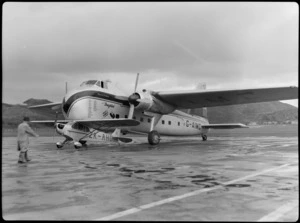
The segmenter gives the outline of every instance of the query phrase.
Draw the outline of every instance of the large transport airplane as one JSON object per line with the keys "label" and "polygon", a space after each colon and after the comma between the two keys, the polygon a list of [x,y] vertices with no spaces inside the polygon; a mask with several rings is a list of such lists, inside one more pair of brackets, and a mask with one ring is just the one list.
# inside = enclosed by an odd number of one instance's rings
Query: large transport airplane
{"label": "large transport airplane", "polygon": [[[224,124],[208,124],[206,108],[209,107],[271,101],[294,99],[298,99],[298,87],[290,86],[286,87],[247,89],[215,90],[207,90],[199,89],[191,91],[151,91],[145,89],[136,93],[139,73],[136,78],[134,93],[129,96],[121,95],[116,87],[112,85],[110,81],[93,80],[89,80],[82,83],[79,88],[67,92],[62,102],[39,105],[28,107],[32,109],[41,109],[50,108],[53,110],[61,110],[66,120],[55,120],[31,121],[37,123],[53,123],[57,133],[65,137],[64,142],[59,142],[55,145],[60,148],[64,145],[73,142],[76,149],[79,148],[88,141],[106,142],[129,143],[132,139],[124,137],[127,133],[141,133],[148,134],[148,141],[150,145],[155,145],[159,144],[161,135],[170,136],[200,136],[205,142],[209,129],[245,128],[248,127],[240,123]],[[194,108],[203,108],[203,117],[189,114],[177,109],[192,109]]]}

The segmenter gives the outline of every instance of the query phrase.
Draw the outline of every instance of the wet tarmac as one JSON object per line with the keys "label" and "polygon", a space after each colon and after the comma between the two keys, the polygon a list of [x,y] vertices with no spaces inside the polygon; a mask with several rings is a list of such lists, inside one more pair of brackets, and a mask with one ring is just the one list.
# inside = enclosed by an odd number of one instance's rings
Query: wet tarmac
{"label": "wet tarmac", "polygon": [[32,159],[28,164],[17,164],[18,154],[14,137],[4,137],[2,144],[2,217],[6,220],[121,220],[186,221],[297,221],[299,212],[298,143],[298,133],[281,136],[280,133],[272,135],[264,134],[258,135],[234,133],[230,135],[216,136],[212,134],[206,142],[197,137],[187,138],[170,137],[164,138],[159,146],[149,146],[145,137],[134,137],[135,143],[127,145],[90,145],[77,150],[70,144],[61,149],[56,149],[54,142],[61,141],[62,137],[43,137],[31,139],[31,148],[29,154]]}

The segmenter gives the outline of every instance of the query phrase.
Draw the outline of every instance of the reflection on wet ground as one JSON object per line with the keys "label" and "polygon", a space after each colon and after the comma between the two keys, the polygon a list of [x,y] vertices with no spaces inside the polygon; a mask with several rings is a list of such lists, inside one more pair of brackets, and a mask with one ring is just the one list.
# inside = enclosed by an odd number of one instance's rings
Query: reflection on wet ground
{"label": "reflection on wet ground", "polygon": [[[121,220],[198,220],[202,221],[211,220],[221,221],[225,220],[248,221],[256,220],[274,210],[285,202],[298,196],[298,136],[281,137],[279,133],[274,136],[267,135],[259,137],[239,134],[233,135],[216,137],[212,136],[205,143],[197,137],[184,138],[170,137],[163,140],[160,145],[152,147],[147,144],[147,139],[143,137],[136,137],[133,145],[100,145],[94,144],[84,148],[76,150],[70,145],[58,150],[53,143],[61,138],[40,137],[31,141],[32,147],[29,154],[33,160],[26,164],[17,164],[18,155],[15,147],[15,138],[3,138],[2,163],[2,201],[4,218],[10,219],[75,220],[87,220],[99,218],[132,208],[201,189],[219,188],[194,197],[174,202],[121,218]],[[224,183],[268,169],[279,166],[285,164],[290,165],[277,171],[263,174],[233,183]]]}

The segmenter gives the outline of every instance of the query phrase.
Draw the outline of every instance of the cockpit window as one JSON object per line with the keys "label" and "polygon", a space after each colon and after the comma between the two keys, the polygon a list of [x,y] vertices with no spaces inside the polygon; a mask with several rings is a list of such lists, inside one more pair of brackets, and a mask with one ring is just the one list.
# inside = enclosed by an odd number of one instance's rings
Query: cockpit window
{"label": "cockpit window", "polygon": [[79,86],[88,85],[95,85],[97,82],[97,80],[89,80],[84,82]]}
{"label": "cockpit window", "polygon": [[84,82],[79,86],[90,86],[95,85],[99,87],[107,89],[107,83],[103,81],[91,80],[89,80]]}

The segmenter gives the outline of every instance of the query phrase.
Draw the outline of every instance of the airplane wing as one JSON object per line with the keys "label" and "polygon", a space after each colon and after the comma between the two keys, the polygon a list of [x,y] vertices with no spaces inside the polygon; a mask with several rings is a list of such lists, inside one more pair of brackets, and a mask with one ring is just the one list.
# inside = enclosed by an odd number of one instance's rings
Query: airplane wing
{"label": "airplane wing", "polygon": [[72,121],[77,122],[90,128],[97,129],[95,130],[102,131],[106,131],[110,129],[113,129],[121,127],[127,127],[136,126],[140,124],[140,122],[136,120],[132,119],[101,119],[97,120],[74,120]]}
{"label": "airplane wing", "polygon": [[249,128],[249,127],[243,124],[239,123],[227,123],[229,124],[225,123],[227,124],[212,124],[202,125],[202,128],[209,129],[209,128],[212,129],[226,129],[241,128]]}
{"label": "airplane wing", "polygon": [[[57,120],[56,122],[59,123],[66,123],[70,122],[74,123],[76,122],[91,128],[95,129],[99,131],[104,131],[113,130],[116,128],[128,127],[135,126],[139,125],[140,123],[139,121],[132,119],[96,119],[92,120]],[[55,120],[36,120],[34,121],[29,121],[32,123],[42,123],[44,124],[51,123],[55,124]]]}
{"label": "airplane wing", "polygon": [[153,96],[164,102],[165,102],[174,106],[177,108],[193,108],[210,107],[240,104],[254,103],[258,102],[273,101],[294,99],[298,99],[298,87],[292,86],[288,87],[264,88],[251,89],[229,90],[224,90],[186,91],[181,91],[165,92],[163,91],[153,92]]}
{"label": "airplane wing", "polygon": [[54,124],[55,122],[60,123],[67,123],[71,121],[69,120],[55,120],[57,121],[53,120],[34,120],[29,122],[32,123],[45,124],[49,124],[53,123]]}
{"label": "airplane wing", "polygon": [[48,109],[57,110],[61,108],[61,104],[63,103],[60,102],[55,102],[51,103],[44,104],[31,106],[27,107],[30,109]]}

